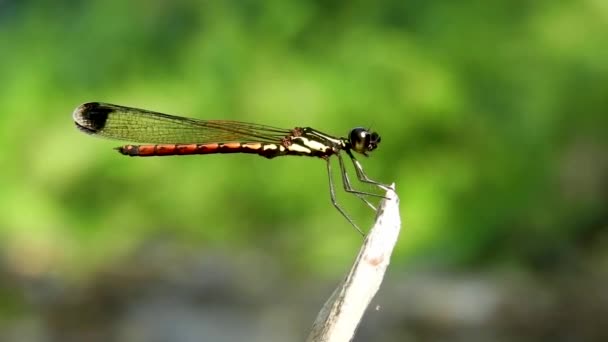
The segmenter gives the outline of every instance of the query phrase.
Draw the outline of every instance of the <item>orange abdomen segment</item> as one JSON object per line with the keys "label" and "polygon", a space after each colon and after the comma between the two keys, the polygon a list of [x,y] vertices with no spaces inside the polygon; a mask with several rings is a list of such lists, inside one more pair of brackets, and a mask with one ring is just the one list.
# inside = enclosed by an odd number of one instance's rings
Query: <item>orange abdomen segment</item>
{"label": "orange abdomen segment", "polygon": [[276,144],[266,143],[249,143],[230,142],[226,143],[189,144],[168,144],[146,145],[125,145],[116,149],[123,155],[144,157],[151,156],[191,155],[196,154],[231,153],[243,153],[258,154],[270,158],[285,154],[285,147]]}

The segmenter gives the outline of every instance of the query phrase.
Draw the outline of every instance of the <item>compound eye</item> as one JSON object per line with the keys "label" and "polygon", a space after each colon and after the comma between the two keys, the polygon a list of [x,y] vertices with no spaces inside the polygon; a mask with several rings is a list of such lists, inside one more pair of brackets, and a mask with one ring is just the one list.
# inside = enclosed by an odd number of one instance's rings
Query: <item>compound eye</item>
{"label": "compound eye", "polygon": [[371,137],[369,132],[363,128],[356,128],[351,131],[349,137],[350,142],[353,149],[354,150],[359,153],[365,154],[366,151],[370,150],[369,146],[371,141]]}
{"label": "compound eye", "polygon": [[377,144],[380,143],[381,139],[381,138],[378,133],[374,132],[373,132],[371,133],[370,134],[370,142],[373,146],[374,147],[370,149],[375,149]]}

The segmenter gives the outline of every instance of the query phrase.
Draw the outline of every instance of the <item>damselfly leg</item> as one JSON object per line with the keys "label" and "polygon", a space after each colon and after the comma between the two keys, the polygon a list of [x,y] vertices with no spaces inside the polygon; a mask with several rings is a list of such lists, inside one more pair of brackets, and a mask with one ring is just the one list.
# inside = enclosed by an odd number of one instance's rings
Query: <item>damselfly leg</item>
{"label": "damselfly leg", "polygon": [[364,196],[372,196],[376,197],[385,198],[383,195],[367,192],[357,190],[353,188],[350,182],[341,153],[337,153],[337,155],[339,162],[344,189],[347,192],[355,194],[359,198],[365,202],[369,207],[376,211],[377,209],[372,203],[367,200]]}
{"label": "damselfly leg", "polygon": [[[369,178],[364,171],[362,166],[360,163],[348,149],[346,152],[349,156],[355,168],[356,173],[358,178],[361,182],[375,185],[384,190],[388,190],[393,188],[389,185],[378,182]],[[385,196],[380,196],[383,197]]]}
{"label": "damselfly leg", "polygon": [[[336,154],[338,158],[340,169],[341,177],[343,184],[344,190],[349,193],[355,194],[360,199],[366,203],[369,207],[375,211],[377,211],[376,206],[369,201],[365,196],[372,196],[382,198],[386,198],[384,195],[368,192],[357,190],[353,188],[348,175],[342,155],[338,152]],[[351,224],[360,234],[364,235],[363,231],[360,229],[354,221],[339,204],[336,197],[330,158],[325,158],[327,163],[327,167],[329,182],[330,197],[333,205]],[[382,184],[375,182],[365,182],[366,183],[373,184],[383,189]]]}
{"label": "damselfly leg", "polygon": [[349,222],[362,236],[366,236],[363,232],[346,212],[338,203],[336,198],[331,165],[330,158],[326,158],[329,183],[329,189],[331,201],[333,205]]}

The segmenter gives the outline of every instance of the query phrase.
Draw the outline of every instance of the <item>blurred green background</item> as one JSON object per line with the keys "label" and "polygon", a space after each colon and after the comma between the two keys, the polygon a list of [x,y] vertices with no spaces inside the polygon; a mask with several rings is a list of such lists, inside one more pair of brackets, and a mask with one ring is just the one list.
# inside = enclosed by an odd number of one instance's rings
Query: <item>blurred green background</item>
{"label": "blurred green background", "polygon": [[[361,161],[371,178],[397,185],[404,227],[383,289],[373,303],[381,307],[365,317],[356,340],[400,341],[407,340],[601,340],[608,337],[598,317],[608,314],[608,208],[608,3],[601,0],[565,1],[290,1],[27,1],[0,0],[0,226],[0,302],[0,339],[13,341],[294,341],[303,339],[323,301],[346,272],[362,240],[330,203],[324,161],[308,158],[289,157],[266,160],[252,154],[128,159],[111,150],[122,143],[88,137],[75,129],[70,114],[81,102],[102,101],[198,118],[239,120],[283,127],[308,126],[343,137],[355,126],[371,127],[383,136],[379,148]],[[370,225],[375,214],[354,197],[340,192],[339,200],[363,228]]]}

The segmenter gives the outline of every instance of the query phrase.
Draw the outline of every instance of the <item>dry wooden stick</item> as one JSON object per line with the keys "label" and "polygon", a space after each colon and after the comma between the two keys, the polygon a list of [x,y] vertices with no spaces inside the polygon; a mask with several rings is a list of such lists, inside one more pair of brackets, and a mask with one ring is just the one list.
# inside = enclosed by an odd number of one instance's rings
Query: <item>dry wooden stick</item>
{"label": "dry wooden stick", "polygon": [[351,340],[361,320],[366,309],[379,288],[390,261],[390,257],[397,241],[401,225],[399,210],[399,200],[394,190],[388,190],[386,195],[387,199],[383,200],[380,204],[375,224],[366,237],[353,266],[347,276],[334,291],[317,316],[307,340],[311,342],[342,342]]}

